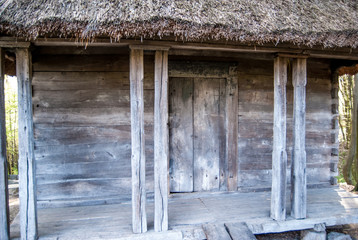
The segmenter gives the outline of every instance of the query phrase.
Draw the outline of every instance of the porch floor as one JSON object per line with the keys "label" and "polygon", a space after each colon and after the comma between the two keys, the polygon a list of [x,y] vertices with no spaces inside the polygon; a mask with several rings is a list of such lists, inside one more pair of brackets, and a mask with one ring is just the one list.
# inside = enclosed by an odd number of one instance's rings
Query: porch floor
{"label": "porch floor", "polygon": [[[196,193],[171,195],[169,202],[169,225],[171,230],[163,234],[153,233],[153,201],[148,201],[147,208],[148,234],[132,234],[131,225],[131,203],[60,208],[38,209],[38,215],[39,235],[40,239],[122,239],[179,239],[186,236],[201,235],[201,224],[206,223],[223,223],[246,222],[254,234],[289,231],[313,228],[314,224],[321,223],[331,226],[345,224],[358,223],[358,196],[336,187],[330,188],[308,189],[308,217],[303,220],[295,220],[290,217],[285,221],[279,222],[271,220],[269,216],[270,206],[270,192],[234,193]],[[11,226],[11,238],[19,238],[19,215]],[[289,195],[287,201],[287,214],[289,217]]]}

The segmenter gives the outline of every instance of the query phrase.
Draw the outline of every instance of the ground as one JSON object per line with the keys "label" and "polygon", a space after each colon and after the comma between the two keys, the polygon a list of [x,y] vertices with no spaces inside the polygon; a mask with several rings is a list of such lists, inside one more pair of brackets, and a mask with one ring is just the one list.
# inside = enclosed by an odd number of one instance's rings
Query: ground
{"label": "ground", "polygon": [[10,214],[10,222],[12,222],[18,213],[19,211],[19,202],[18,195],[14,196],[12,194],[9,198]]}

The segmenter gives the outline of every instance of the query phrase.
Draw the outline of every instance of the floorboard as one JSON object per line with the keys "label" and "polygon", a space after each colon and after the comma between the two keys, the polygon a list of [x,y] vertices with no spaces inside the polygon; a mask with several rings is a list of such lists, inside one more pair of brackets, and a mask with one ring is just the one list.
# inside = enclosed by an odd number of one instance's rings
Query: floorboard
{"label": "floorboard", "polygon": [[[220,224],[245,222],[250,230],[255,234],[289,231],[312,228],[316,223],[324,223],[329,226],[358,223],[358,195],[352,194],[338,188],[308,189],[307,219],[301,220],[295,220],[289,216],[290,210],[289,201],[287,201],[288,216],[287,221],[277,222],[269,218],[270,200],[270,192],[234,193],[200,193],[171,195],[169,199],[169,227],[170,231],[157,235],[153,230],[153,213],[154,209],[153,202],[149,200],[147,206],[147,218],[149,231],[147,235],[132,234],[131,225],[131,207],[130,203],[58,208],[38,209],[39,235],[41,239],[166,239],[192,239],[203,234],[201,227],[206,224]],[[17,217],[11,226],[11,235],[13,239],[19,238],[19,218]]]}

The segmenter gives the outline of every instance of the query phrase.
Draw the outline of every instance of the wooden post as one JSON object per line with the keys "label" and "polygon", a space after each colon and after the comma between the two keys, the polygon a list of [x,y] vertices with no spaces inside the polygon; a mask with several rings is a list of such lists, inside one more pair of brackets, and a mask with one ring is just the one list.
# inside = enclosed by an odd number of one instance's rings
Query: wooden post
{"label": "wooden post", "polygon": [[6,146],[6,142],[5,107],[4,74],[4,50],[0,47],[0,239],[9,240],[9,217],[8,186],[7,163]]}
{"label": "wooden post", "polygon": [[168,51],[156,51],[155,56],[155,92],[154,115],[154,175],[155,187],[154,191],[155,199],[155,206],[154,229],[158,232],[168,230],[168,172],[169,150],[169,140],[168,117]]}
{"label": "wooden post", "polygon": [[134,233],[142,233],[147,231],[146,208],[145,170],[145,144],[144,121],[144,111],[143,88],[144,69],[143,56],[143,49],[131,48],[130,59],[130,94],[131,116],[131,144],[132,154],[131,158],[132,178],[132,225]]}
{"label": "wooden post", "polygon": [[18,48],[16,51],[16,70],[18,82],[18,102],[19,112],[18,116],[19,128],[18,132],[19,136],[19,185],[20,213],[20,219],[21,239],[37,239],[37,215],[36,182],[36,177],[35,170],[36,170],[34,154],[34,140],[33,123],[32,100],[32,94],[31,79],[32,71],[31,62],[32,64],[31,54],[27,48]]}
{"label": "wooden post", "polygon": [[306,200],[307,196],[306,183],[306,162],[305,139],[305,130],[306,88],[306,58],[298,58],[293,60],[293,73],[292,80],[294,88],[293,117],[293,148],[292,157],[291,180],[292,189],[291,196],[291,216],[297,219],[301,219],[306,218]]}
{"label": "wooden post", "polygon": [[285,220],[286,216],[286,208],[285,204],[286,194],[286,172],[287,164],[286,141],[286,94],[287,72],[287,63],[285,58],[281,57],[276,57],[274,60],[274,115],[273,138],[272,168],[272,180],[271,203],[271,217],[275,220]]}

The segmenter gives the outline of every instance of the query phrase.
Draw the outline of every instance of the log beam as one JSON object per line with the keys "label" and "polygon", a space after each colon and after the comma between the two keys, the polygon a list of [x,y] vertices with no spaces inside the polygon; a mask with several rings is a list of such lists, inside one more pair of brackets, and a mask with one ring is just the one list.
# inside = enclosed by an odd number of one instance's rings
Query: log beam
{"label": "log beam", "polygon": [[287,63],[286,58],[280,57],[276,57],[274,60],[274,115],[273,138],[272,168],[272,180],[271,203],[271,218],[281,221],[286,219],[286,208],[285,204],[286,194],[286,172],[287,164],[286,141],[286,94],[287,72]]}
{"label": "log beam", "polygon": [[8,189],[7,158],[6,151],[6,142],[5,107],[4,74],[5,69],[4,64],[4,50],[0,47],[0,193],[0,239],[8,240],[10,238],[9,233],[9,212]]}
{"label": "log beam", "polygon": [[292,81],[294,89],[293,116],[293,146],[291,170],[291,182],[292,190],[291,199],[291,216],[297,219],[302,219],[306,218],[307,193],[306,186],[306,162],[305,139],[305,121],[306,99],[306,84],[307,80],[306,59],[301,58],[293,59],[292,70],[293,70]]}
{"label": "log beam", "polygon": [[158,232],[168,230],[168,172],[169,150],[169,140],[168,117],[168,51],[156,51],[155,56],[155,90],[154,113],[154,179],[155,183],[154,187],[155,205],[154,230]]}
{"label": "log beam", "polygon": [[132,154],[131,158],[132,178],[132,225],[134,233],[143,233],[147,231],[146,208],[145,172],[145,144],[144,121],[144,111],[143,88],[144,70],[143,53],[143,49],[131,49],[130,56],[130,95],[131,117],[131,148]]}
{"label": "log beam", "polygon": [[19,138],[19,181],[20,219],[21,239],[37,239],[37,218],[36,181],[34,149],[33,115],[32,110],[32,96],[31,79],[32,71],[31,62],[32,64],[31,54],[27,48],[18,48],[16,51],[16,68],[18,83],[18,102],[19,132],[18,130]]}

